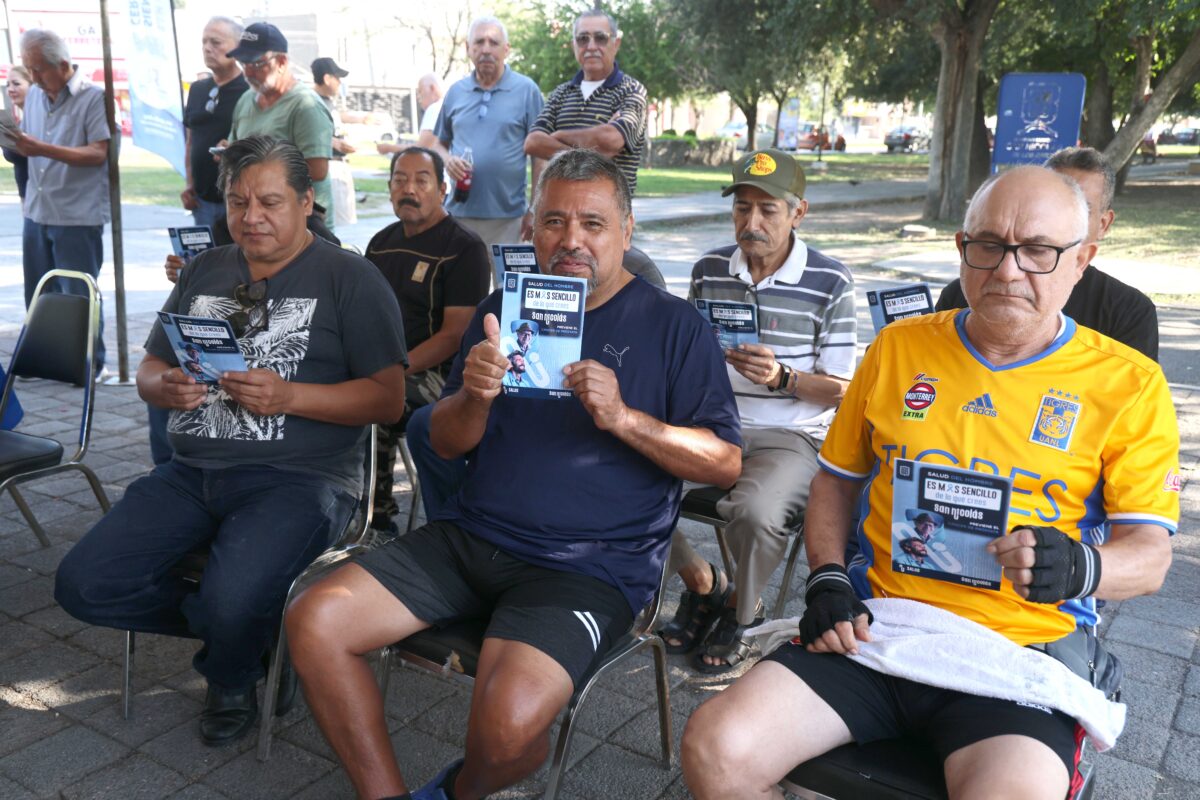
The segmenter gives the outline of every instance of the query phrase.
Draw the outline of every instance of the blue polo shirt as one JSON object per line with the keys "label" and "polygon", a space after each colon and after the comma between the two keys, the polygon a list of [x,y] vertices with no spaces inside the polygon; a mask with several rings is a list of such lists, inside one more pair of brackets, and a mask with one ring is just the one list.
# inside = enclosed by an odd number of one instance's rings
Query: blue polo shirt
{"label": "blue polo shirt", "polygon": [[[494,400],[482,440],[469,459],[468,476],[460,491],[439,515],[512,555],[533,564],[596,577],[620,590],[636,614],[655,592],[679,509],[682,482],[608,432],[601,431],[576,397],[540,399],[502,395]],[[624,403],[672,426],[707,428],[724,440],[740,446],[739,416],[721,351],[706,322],[689,304],[641,280],[632,280],[601,307],[586,312],[581,355],[615,371]],[[483,339],[482,320],[486,313],[501,314],[501,291],[495,292],[481,304],[465,335],[442,396],[449,396],[461,389],[463,360],[472,346]]]}
{"label": "blue polo shirt", "polygon": [[461,218],[505,219],[522,216],[526,210],[526,157],[523,144],[542,110],[544,103],[540,90],[531,79],[507,67],[496,86],[486,90],[479,86],[473,72],[451,86],[445,96],[434,134],[452,154],[459,157],[469,145],[473,150],[474,170],[471,191],[466,203],[451,202],[447,207],[452,214]]}

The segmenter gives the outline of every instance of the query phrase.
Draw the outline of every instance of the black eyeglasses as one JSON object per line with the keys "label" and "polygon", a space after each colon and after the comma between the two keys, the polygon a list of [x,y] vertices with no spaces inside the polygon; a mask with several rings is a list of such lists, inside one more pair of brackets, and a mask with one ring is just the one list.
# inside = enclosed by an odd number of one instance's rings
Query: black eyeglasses
{"label": "black eyeglasses", "polygon": [[219,87],[214,85],[208,95],[208,99],[205,105],[205,111],[208,113],[213,113],[219,102],[218,96],[219,92]]}
{"label": "black eyeglasses", "polygon": [[593,40],[597,46],[603,47],[608,44],[612,37],[609,33],[602,32],[586,33],[580,33],[575,35],[575,43],[581,47],[585,47]]}
{"label": "black eyeglasses", "polygon": [[481,100],[481,105],[478,107],[477,114],[478,119],[485,119],[488,113],[490,100],[492,99],[492,91],[486,91],[482,93]]}
{"label": "black eyeglasses", "polygon": [[267,278],[248,284],[239,284],[234,291],[234,299],[242,308],[228,317],[229,322],[238,338],[242,338],[267,329],[269,325],[269,309],[267,297]]}
{"label": "black eyeglasses", "polygon": [[274,53],[260,58],[251,62],[240,61],[238,62],[244,70],[252,69],[257,70],[265,68],[276,57]]}
{"label": "black eyeglasses", "polygon": [[1055,271],[1062,253],[1082,243],[1082,239],[1065,246],[1035,243],[1008,244],[984,240],[969,239],[964,233],[962,240],[962,251],[964,263],[969,267],[980,270],[994,270],[999,267],[1007,253],[1013,253],[1017,267],[1024,272],[1036,274],[1046,274]]}

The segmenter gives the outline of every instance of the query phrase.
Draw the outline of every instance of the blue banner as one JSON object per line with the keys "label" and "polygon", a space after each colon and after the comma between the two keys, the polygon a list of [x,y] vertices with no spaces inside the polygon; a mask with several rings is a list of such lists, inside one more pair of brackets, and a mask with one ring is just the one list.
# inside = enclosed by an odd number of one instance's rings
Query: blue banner
{"label": "blue banner", "polygon": [[1003,76],[999,90],[997,120],[992,161],[993,172],[1001,165],[1040,164],[1055,152],[1078,143],[1086,84],[1085,76],[1077,73],[1011,73]]}
{"label": "blue banner", "polygon": [[129,0],[130,49],[126,60],[132,113],[134,144],[162,156],[182,175],[186,175],[185,158],[185,141],[178,69],[173,28],[171,0]]}

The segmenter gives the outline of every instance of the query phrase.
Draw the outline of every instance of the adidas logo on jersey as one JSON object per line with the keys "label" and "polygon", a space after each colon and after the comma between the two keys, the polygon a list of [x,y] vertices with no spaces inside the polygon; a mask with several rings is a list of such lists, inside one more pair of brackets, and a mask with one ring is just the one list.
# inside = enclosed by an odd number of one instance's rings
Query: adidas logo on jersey
{"label": "adidas logo on jersey", "polygon": [[962,406],[962,410],[968,413],[991,417],[997,417],[998,413],[994,406],[990,394],[986,393]]}

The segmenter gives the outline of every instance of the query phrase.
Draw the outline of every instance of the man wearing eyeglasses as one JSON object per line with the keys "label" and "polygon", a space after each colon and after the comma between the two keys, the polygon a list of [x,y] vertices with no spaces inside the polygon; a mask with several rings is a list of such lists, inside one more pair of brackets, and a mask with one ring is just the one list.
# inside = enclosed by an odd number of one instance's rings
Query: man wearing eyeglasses
{"label": "man wearing eyeglasses", "polygon": [[[1089,206],[1077,182],[1043,167],[1025,165],[989,178],[971,201],[957,242],[961,259],[960,278],[970,308],[901,320],[885,328],[867,351],[821,449],[806,519],[806,546],[810,565],[805,612],[793,637],[693,715],[683,738],[682,761],[686,783],[696,798],[779,797],[777,783],[798,764],[846,743],[922,735],[941,759],[950,795],[1061,799],[1073,796],[1082,733],[1064,698],[1105,684],[1102,650],[1094,650],[1095,599],[1117,600],[1155,592],[1167,573],[1179,511],[1178,433],[1169,389],[1159,366],[1141,353],[1067,319],[1060,311],[1097,249],[1087,238]],[[892,528],[906,518],[904,496],[892,497],[912,465],[899,459],[946,464],[1012,479],[1007,531],[984,545],[1002,577],[996,588],[896,570]],[[845,564],[853,507],[863,491],[858,556]],[[1058,689],[1030,697],[1030,691],[1048,680]],[[1096,539],[1095,529],[1107,518],[1112,535]]]}
{"label": "man wearing eyeglasses", "polygon": [[[63,559],[57,574],[56,599],[71,614],[89,624],[199,638],[204,645],[192,662],[209,684],[199,730],[204,745],[227,745],[247,734],[257,717],[256,683],[264,676],[263,657],[271,645],[291,580],[343,532],[363,486],[363,452],[369,424],[394,421],[403,411],[406,353],[401,315],[394,296],[377,269],[366,260],[311,233],[305,226],[314,199],[308,165],[296,146],[270,137],[252,136],[233,143],[223,155],[220,176],[234,245],[204,250],[182,271],[163,311],[229,321],[248,370],[222,373],[218,385],[202,384],[177,357],[160,323],[152,328],[137,378],[139,395],[150,404],[169,409],[172,458],[132,484],[124,496]],[[198,547],[210,551],[199,590],[188,594],[173,567]],[[281,683],[280,699],[285,709],[294,695],[294,679]]]}
{"label": "man wearing eyeglasses", "polygon": [[551,94],[525,142],[525,152],[536,158],[549,159],[559,151],[572,147],[587,147],[613,159],[621,168],[632,190],[636,191],[637,171],[645,141],[647,106],[646,90],[640,82],[620,70],[615,61],[623,39],[614,18],[602,10],[594,8],[583,11],[574,24],[573,50],[581,69],[571,80],[558,86]]}
{"label": "man wearing eyeglasses", "polygon": [[335,227],[333,194],[328,172],[335,126],[330,111],[310,87],[297,81],[290,68],[287,39],[276,26],[269,23],[255,23],[245,29],[238,47],[226,54],[239,62],[253,91],[240,98],[234,110],[230,141],[253,135],[268,135],[291,142],[299,148],[308,163],[315,194],[315,202],[327,228],[332,231]]}
{"label": "man wearing eyeglasses", "polygon": [[[469,179],[469,193],[465,201],[452,199],[447,209],[462,224],[476,233],[488,245],[529,240],[533,228],[526,198],[526,157],[523,144],[545,103],[535,82],[508,67],[505,62],[510,50],[506,29],[496,17],[479,17],[470,24],[466,51],[475,70],[451,86],[445,96],[435,130],[438,151],[445,161],[448,174],[458,188]],[[535,185],[541,169],[540,160],[533,159],[532,180]],[[469,147],[473,164],[463,157]]]}
{"label": "man wearing eyeglasses", "polygon": [[[1155,305],[1144,293],[1089,264],[1064,306],[1063,313],[1079,324],[1091,328],[1131,347],[1157,361],[1159,340],[1158,321]],[[1046,166],[1076,181],[1087,199],[1089,211],[1088,242],[1099,244],[1110,230],[1115,218],[1112,202],[1116,184],[1116,174],[1101,152],[1089,147],[1071,147],[1057,152],[1046,161]],[[945,287],[939,297],[936,309],[940,311],[966,307],[967,302],[957,278]]]}
{"label": "man wearing eyeglasses", "polygon": [[218,218],[225,214],[224,202],[217,185],[217,164],[209,150],[230,136],[234,110],[239,98],[250,88],[236,60],[226,54],[235,48],[243,32],[242,26],[231,18],[218,16],[209,20],[202,33],[202,48],[204,62],[212,76],[195,81],[189,90],[183,119],[186,133],[186,186],[180,196],[184,208],[191,211],[196,225],[214,226]]}

